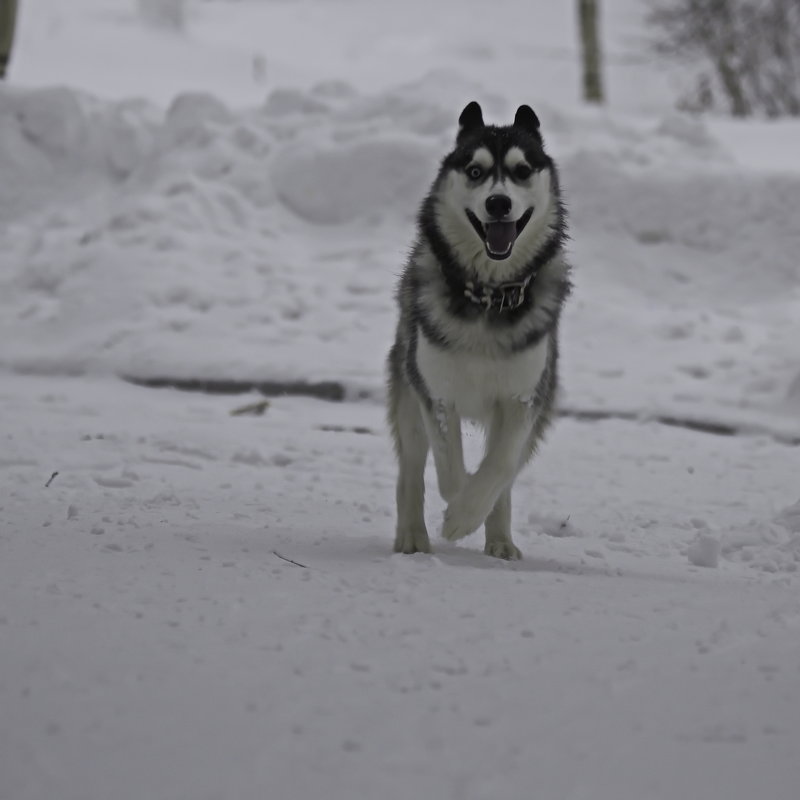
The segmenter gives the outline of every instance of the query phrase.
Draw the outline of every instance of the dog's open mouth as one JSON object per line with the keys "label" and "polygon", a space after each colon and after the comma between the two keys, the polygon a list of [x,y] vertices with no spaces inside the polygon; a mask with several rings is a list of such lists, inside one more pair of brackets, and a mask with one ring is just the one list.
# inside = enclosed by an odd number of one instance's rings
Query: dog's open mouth
{"label": "dog's open mouth", "polygon": [[491,259],[500,260],[508,258],[512,251],[514,243],[532,216],[533,208],[529,208],[517,221],[493,221],[482,223],[470,210],[466,210],[467,217],[474,228],[483,241],[488,255]]}

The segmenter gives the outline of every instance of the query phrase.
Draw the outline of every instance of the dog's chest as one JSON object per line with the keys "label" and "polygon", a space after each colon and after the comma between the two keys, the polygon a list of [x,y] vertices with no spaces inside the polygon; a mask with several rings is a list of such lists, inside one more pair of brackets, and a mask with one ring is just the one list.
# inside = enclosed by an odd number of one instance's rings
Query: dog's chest
{"label": "dog's chest", "polygon": [[544,337],[537,345],[517,354],[495,358],[437,348],[424,338],[420,337],[417,350],[417,366],[434,401],[442,401],[454,405],[461,416],[481,421],[487,418],[495,402],[504,399],[519,399],[525,403],[532,398],[547,364],[548,352],[548,337]]}

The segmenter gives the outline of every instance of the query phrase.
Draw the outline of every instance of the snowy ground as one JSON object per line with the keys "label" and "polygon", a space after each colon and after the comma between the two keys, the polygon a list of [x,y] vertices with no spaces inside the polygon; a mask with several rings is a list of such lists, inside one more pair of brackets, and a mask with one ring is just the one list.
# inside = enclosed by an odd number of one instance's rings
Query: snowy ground
{"label": "snowy ground", "polygon": [[[374,0],[193,0],[181,35],[143,27],[128,0],[24,0],[11,80],[0,97],[0,800],[170,800],[404,798],[588,800],[790,800],[800,784],[799,450],[786,444],[800,437],[799,125],[690,118],[671,109],[681,78],[648,56],[639,2],[618,0],[604,4],[610,108],[597,112],[579,106],[571,4],[529,0],[379,3]],[[525,561],[505,565],[482,556],[478,535],[455,547],[436,541],[436,556],[392,557],[394,466],[382,416],[382,361],[395,324],[390,291],[411,239],[415,209],[464,103],[475,97],[494,121],[509,120],[520,101],[535,106],[562,171],[571,213],[576,286],[564,327],[564,417],[516,490],[514,531]],[[216,397],[134,387],[115,378],[333,382],[343,387],[348,403],[276,398],[262,416],[230,415],[255,396]],[[725,438],[635,419],[697,423],[742,433]],[[437,531],[443,508],[430,481],[429,528]],[[474,433],[467,442],[473,464],[481,443]],[[576,415],[625,419],[578,422]]]}
{"label": "snowy ground", "polygon": [[[0,708],[0,795],[6,800],[184,798],[520,798],[796,798],[800,728],[800,605],[796,569],[800,546],[800,512],[775,514],[796,487],[797,451],[764,439],[715,437],[649,425],[563,422],[516,491],[516,536],[526,560],[512,565],[482,556],[478,536],[457,547],[438,544],[435,557],[391,556],[394,471],[379,407],[277,399],[261,418],[229,414],[251,398],[214,398],[94,381],[17,377],[2,388],[5,437],[0,472],[7,491],[0,505]],[[690,566],[686,551],[700,533],[722,540],[725,555],[718,570]],[[432,500],[428,524],[436,530],[443,506]]]}

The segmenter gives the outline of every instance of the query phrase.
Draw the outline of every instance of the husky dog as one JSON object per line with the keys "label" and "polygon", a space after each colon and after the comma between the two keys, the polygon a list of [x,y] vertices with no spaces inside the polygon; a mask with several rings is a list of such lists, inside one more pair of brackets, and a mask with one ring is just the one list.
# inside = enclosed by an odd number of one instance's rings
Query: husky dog
{"label": "husky dog", "polygon": [[[447,504],[442,531],[445,540],[460,540],[485,523],[486,554],[507,560],[522,557],[511,536],[511,487],[519,471],[532,456],[551,420],[557,387],[558,326],[561,309],[570,291],[570,268],[564,256],[566,225],[556,166],[544,150],[539,120],[529,105],[520,106],[511,126],[485,125],[479,104],[471,101],[461,113],[455,147],[445,158],[417,217],[417,239],[398,286],[399,321],[395,342],[388,356],[388,416],[398,459],[396,553],[431,552],[424,516],[424,472],[428,451],[432,448],[440,493]],[[486,452],[475,473],[467,474],[464,463],[460,419],[471,419],[486,427]]]}

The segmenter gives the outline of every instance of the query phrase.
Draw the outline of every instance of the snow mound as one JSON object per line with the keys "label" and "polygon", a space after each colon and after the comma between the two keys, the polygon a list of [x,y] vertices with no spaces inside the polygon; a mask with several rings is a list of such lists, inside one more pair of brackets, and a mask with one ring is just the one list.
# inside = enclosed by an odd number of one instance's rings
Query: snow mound
{"label": "snow mound", "polygon": [[747,564],[757,570],[767,572],[796,572],[800,567],[800,500],[798,502],[782,510],[769,522],[752,522],[748,525],[731,532],[725,539],[723,554],[731,560]]}
{"label": "snow mound", "polygon": [[233,114],[222,101],[210,94],[197,92],[188,92],[176,97],[167,112],[164,124],[164,137],[175,145],[194,140],[201,142],[211,138],[214,124],[223,125],[232,122]]}
{"label": "snow mound", "polygon": [[544,535],[556,538],[583,537],[583,533],[572,523],[569,517],[561,518],[542,516],[535,514],[530,514],[527,521]]}
{"label": "snow mound", "polygon": [[699,153],[704,153],[713,159],[720,158],[720,148],[718,140],[711,134],[703,119],[698,116],[691,116],[684,114],[672,113],[662,119],[656,129],[656,133],[663,136],[670,137],[689,146]]}
{"label": "snow mound", "polygon": [[687,551],[687,556],[690,563],[695,566],[711,568],[716,568],[718,565],[721,548],[720,540],[712,534],[708,533],[698,535],[695,540],[689,547]]}
{"label": "snow mound", "polygon": [[[177,97],[165,114],[144,106],[138,117],[130,104],[101,103],[70,91],[11,93],[0,120],[0,171],[14,170],[28,194],[25,210],[8,184],[3,182],[0,270],[0,366],[34,373],[102,371],[146,375],[307,378],[332,362],[328,353],[304,363],[296,351],[347,333],[355,354],[367,328],[353,319],[365,307],[367,320],[377,307],[389,320],[391,271],[400,260],[401,244],[378,257],[384,237],[363,241],[363,231],[373,229],[383,220],[411,220],[435,162],[435,149],[412,129],[437,129],[438,110],[408,96],[403,105],[410,125],[389,135],[381,131],[399,128],[385,103],[358,95],[346,85],[326,83],[305,92],[274,93],[263,107],[235,113],[214,96],[194,92]],[[344,243],[315,234],[316,225],[348,222],[361,232]],[[332,262],[337,269],[330,287],[324,273]],[[371,270],[363,272],[362,258],[369,258]]]}
{"label": "snow mound", "polygon": [[342,224],[366,217],[381,218],[388,212],[407,211],[414,206],[430,181],[431,161],[429,149],[414,141],[385,139],[377,141],[345,142],[333,148],[323,150],[312,146],[287,153],[275,164],[272,177],[277,194],[285,206],[307,221],[319,224]]}
{"label": "snow mound", "polygon": [[152,146],[158,113],[145,102],[136,100],[114,103],[100,102],[82,93],[64,87],[24,91],[0,87],[0,171],[4,177],[0,184],[0,222],[6,224],[43,208],[78,202],[87,194],[123,180],[138,166]]}
{"label": "snow mound", "polygon": [[[179,95],[165,111],[141,102],[104,102],[64,89],[33,91],[0,89],[0,172],[11,177],[0,188],[0,368],[29,372],[105,372],[146,377],[258,380],[334,380],[377,395],[383,390],[382,363],[394,329],[393,287],[413,237],[413,218],[440,159],[451,144],[462,103],[475,97],[483,103],[487,122],[509,121],[515,105],[444,69],[413,82],[366,95],[344,81],[326,81],[304,89],[278,87],[258,106],[236,111],[211,94],[195,92]],[[703,121],[676,115],[647,119],[539,105],[548,145],[560,163],[570,213],[576,290],[564,323],[564,393],[571,406],[706,419],[770,429],[782,413],[781,431],[800,428],[791,400],[800,325],[796,312],[800,239],[793,212],[800,203],[800,175],[741,171]]]}

